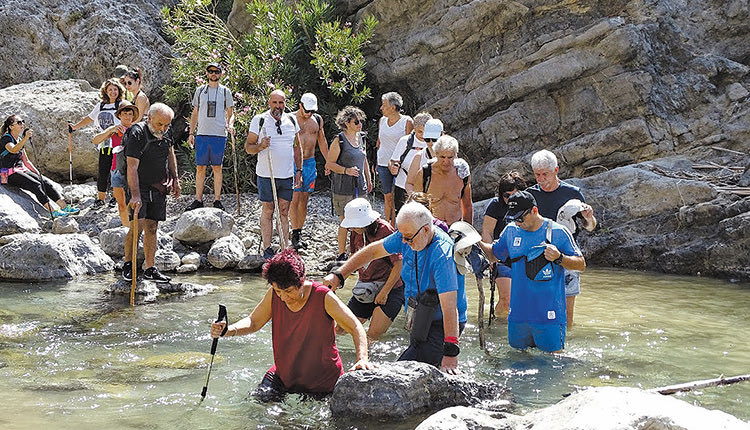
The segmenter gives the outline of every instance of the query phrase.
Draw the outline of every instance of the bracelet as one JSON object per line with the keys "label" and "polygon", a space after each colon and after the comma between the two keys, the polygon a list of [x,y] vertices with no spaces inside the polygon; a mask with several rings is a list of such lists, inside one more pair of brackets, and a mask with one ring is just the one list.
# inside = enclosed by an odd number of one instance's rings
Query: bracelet
{"label": "bracelet", "polygon": [[444,342],[443,350],[443,355],[447,357],[455,357],[459,355],[460,351],[458,344],[449,342]]}
{"label": "bracelet", "polygon": [[444,338],[444,342],[446,342],[453,343],[458,345],[458,338],[454,336],[447,336]]}
{"label": "bracelet", "polygon": [[339,279],[340,283],[340,287],[343,287],[345,282],[345,279],[343,275],[337,270],[333,272],[332,273]]}
{"label": "bracelet", "polygon": [[298,173],[302,173],[304,171],[301,169],[296,169],[297,174]]}

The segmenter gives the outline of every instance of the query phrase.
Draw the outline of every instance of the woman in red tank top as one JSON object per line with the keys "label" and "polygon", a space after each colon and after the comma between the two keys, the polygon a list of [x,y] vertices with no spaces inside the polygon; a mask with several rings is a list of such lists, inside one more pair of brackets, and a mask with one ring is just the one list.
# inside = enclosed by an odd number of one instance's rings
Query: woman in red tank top
{"label": "woman in red tank top", "polygon": [[[272,324],[272,337],[274,364],[265,375],[256,394],[262,400],[274,400],[286,393],[309,393],[322,394],[332,392],[336,382],[343,373],[342,361],[335,343],[334,322],[351,334],[354,341],[357,361],[350,370],[363,369],[372,369],[373,365],[368,361],[366,332],[360,322],[344,304],[326,287],[321,284],[306,280],[304,264],[299,256],[290,248],[277,254],[263,266],[263,276],[271,286],[261,301],[249,316],[229,326],[223,336],[247,335],[256,332],[270,320]],[[211,325],[211,337],[220,337],[226,323],[221,322]]]}

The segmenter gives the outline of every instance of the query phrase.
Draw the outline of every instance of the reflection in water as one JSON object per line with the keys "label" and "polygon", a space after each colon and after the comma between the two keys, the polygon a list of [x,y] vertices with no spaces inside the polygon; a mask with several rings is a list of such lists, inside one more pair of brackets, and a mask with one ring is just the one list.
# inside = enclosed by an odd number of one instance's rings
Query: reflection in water
{"label": "reflection in water", "polygon": [[[69,428],[304,428],[383,428],[383,423],[331,419],[326,401],[311,401],[294,394],[278,404],[261,405],[248,397],[272,362],[270,326],[251,336],[220,340],[206,400],[198,405],[211,343],[207,329],[219,302],[227,305],[230,322],[248,315],[268,287],[257,276],[183,276],[184,281],[216,284],[220,288],[207,296],[168,300],[129,309],[126,298],[113,299],[99,290],[112,278],[104,276],[65,284],[0,284],[0,377],[6,382],[0,396],[0,428],[64,427]],[[746,342],[750,303],[750,287],[721,281],[610,270],[588,270],[583,277],[583,294],[577,301],[576,326],[569,331],[565,353],[556,357],[536,351],[513,351],[507,344],[506,324],[494,322],[487,332],[489,357],[479,350],[476,325],[476,287],[468,284],[471,318],[462,338],[461,370],[479,377],[503,382],[513,390],[520,414],[557,402],[567,393],[591,386],[633,386],[648,388],[713,377],[746,373],[750,357],[750,343]],[[678,395],[688,401],[750,419],[750,383]],[[385,337],[371,348],[372,361],[394,361],[409,342],[400,316]],[[354,363],[354,348],[348,335],[337,338],[345,367]],[[407,421],[387,424],[389,428],[414,428],[422,416]],[[347,288],[338,294],[346,301],[351,290]]]}

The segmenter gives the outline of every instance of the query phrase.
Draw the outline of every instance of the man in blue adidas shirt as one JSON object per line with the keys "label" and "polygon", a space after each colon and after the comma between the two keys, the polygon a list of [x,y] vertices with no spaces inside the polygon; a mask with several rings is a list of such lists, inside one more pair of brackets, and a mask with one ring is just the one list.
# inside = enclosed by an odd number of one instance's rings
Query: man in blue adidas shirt
{"label": "man in blue adidas shirt", "polygon": [[511,288],[510,309],[508,317],[508,337],[511,347],[521,349],[535,346],[546,352],[561,352],[564,348],[566,329],[566,310],[564,276],[566,270],[585,271],[585,260],[569,231],[563,226],[540,215],[534,197],[526,190],[514,194],[509,198],[506,219],[512,220],[493,244],[479,242],[483,250],[492,260],[511,260]]}
{"label": "man in blue adidas shirt", "polygon": [[344,265],[324,278],[323,282],[334,290],[343,286],[344,280],[357,269],[374,260],[396,253],[402,254],[403,260],[401,275],[405,285],[405,298],[416,297],[427,290],[436,290],[440,305],[434,310],[425,341],[416,339],[413,330],[408,349],[400,355],[399,360],[413,360],[432,364],[449,373],[456,373],[458,366],[458,338],[466,322],[467,301],[463,275],[458,274],[453,256],[454,243],[449,235],[433,224],[433,217],[429,210],[419,203],[413,202],[404,205],[399,212],[397,219],[398,230],[386,238],[368,245],[350,257]]}

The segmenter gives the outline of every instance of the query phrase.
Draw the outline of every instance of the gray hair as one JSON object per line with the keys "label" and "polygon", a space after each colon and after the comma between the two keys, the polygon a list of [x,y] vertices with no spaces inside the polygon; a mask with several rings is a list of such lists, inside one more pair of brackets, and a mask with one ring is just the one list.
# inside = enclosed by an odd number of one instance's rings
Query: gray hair
{"label": "gray hair", "polygon": [[433,145],[433,152],[436,154],[443,151],[450,150],[458,154],[459,146],[458,141],[453,137],[449,135],[442,135]]}
{"label": "gray hair", "polygon": [[411,222],[415,227],[420,227],[426,224],[431,224],[433,220],[433,215],[425,206],[417,202],[411,202],[404,204],[397,215],[396,220],[397,225],[402,225],[405,223]]}
{"label": "gray hair", "polygon": [[395,107],[399,110],[403,105],[403,99],[401,95],[396,92],[389,92],[382,95],[381,99],[387,101],[390,105]]}
{"label": "gray hair", "polygon": [[366,114],[360,109],[356,107],[352,106],[347,106],[340,110],[335,119],[336,125],[342,130],[346,130],[346,125],[351,119],[359,118],[363,123],[366,119]]}
{"label": "gray hair", "polygon": [[433,118],[430,113],[425,112],[421,112],[419,113],[413,117],[414,124],[414,128],[423,127],[425,126],[426,122]]}
{"label": "gray hair", "polygon": [[171,121],[174,117],[174,110],[165,104],[157,102],[151,105],[148,111],[148,116],[151,117],[156,113],[169,117]]}
{"label": "gray hair", "polygon": [[530,163],[533,170],[553,170],[558,167],[558,163],[557,158],[553,152],[546,150],[540,150],[532,155]]}

